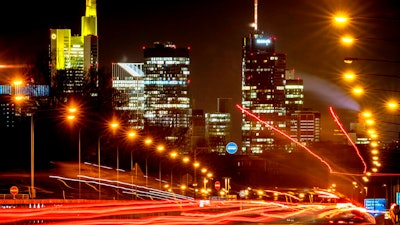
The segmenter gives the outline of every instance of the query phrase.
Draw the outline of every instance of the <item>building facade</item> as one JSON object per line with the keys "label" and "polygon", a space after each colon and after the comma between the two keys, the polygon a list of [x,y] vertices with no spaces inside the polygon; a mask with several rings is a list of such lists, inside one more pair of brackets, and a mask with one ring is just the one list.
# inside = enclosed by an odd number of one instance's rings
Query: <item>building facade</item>
{"label": "building facade", "polygon": [[163,43],[155,42],[153,47],[143,49],[144,59],[143,71],[146,75],[144,79],[145,109],[144,117],[145,121],[145,126],[162,129],[167,140],[184,149],[188,150],[190,141],[188,137],[190,125],[191,112],[189,90],[190,63],[189,48],[181,48],[170,42]]}
{"label": "building facade", "polygon": [[144,79],[145,75],[143,71],[143,63],[112,63],[112,86],[116,92],[113,95],[113,107],[118,113],[123,120],[127,121],[128,126],[135,129],[140,130],[144,130]]}
{"label": "building facade", "polygon": [[92,96],[96,96],[97,94],[95,88],[98,84],[98,79],[97,75],[98,67],[98,44],[97,27],[96,4],[96,0],[88,0],[86,3],[86,12],[82,19],[81,29],[82,35],[71,35],[71,29],[50,29],[50,44],[49,48],[50,64],[50,83],[52,94],[59,98],[58,100],[63,101],[70,95],[82,95],[87,93]]}
{"label": "building facade", "polygon": [[[275,128],[282,130],[286,130],[285,84],[286,54],[275,52],[275,44],[276,38],[272,36],[267,36],[262,32],[256,31],[243,39],[242,56],[242,106]],[[267,127],[259,122],[243,114],[242,119],[242,154],[259,154],[274,149],[276,145],[276,135],[272,129]]]}
{"label": "building facade", "polygon": [[303,110],[301,111],[297,111],[293,112],[290,116],[290,137],[299,142],[305,144],[312,142],[319,142],[321,133],[321,114],[317,111],[313,111]]}
{"label": "building facade", "polygon": [[303,109],[304,101],[304,89],[303,80],[299,78],[300,79],[295,79],[285,80],[285,102],[287,113],[287,115],[290,115],[296,111],[301,110]]}
{"label": "building facade", "polygon": [[231,117],[232,115],[232,98],[217,98],[217,112],[213,113],[206,113],[205,117],[206,121],[206,130],[207,134],[206,134],[209,145],[209,152],[216,153],[220,155],[226,155],[226,145],[231,141],[232,121]]}

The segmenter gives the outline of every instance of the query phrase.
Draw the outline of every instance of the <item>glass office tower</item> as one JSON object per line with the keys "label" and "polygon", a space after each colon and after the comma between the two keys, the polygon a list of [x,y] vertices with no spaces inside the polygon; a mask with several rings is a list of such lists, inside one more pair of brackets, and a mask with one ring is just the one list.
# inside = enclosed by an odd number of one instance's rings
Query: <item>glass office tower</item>
{"label": "glass office tower", "polygon": [[143,118],[144,110],[144,79],[145,75],[143,71],[143,63],[113,63],[112,66],[112,86],[116,92],[113,96],[113,108],[118,112],[122,119],[127,121],[128,126],[140,130],[144,130],[144,122]]}
{"label": "glass office tower", "polygon": [[171,42],[163,43],[155,42],[153,48],[144,48],[144,64],[143,68],[146,75],[144,79],[145,89],[145,126],[162,128],[168,140],[180,146],[186,146],[188,141],[187,137],[190,124],[190,119],[191,113],[189,91],[189,78],[190,72],[189,67],[190,63],[189,52],[189,48],[179,48]]}
{"label": "glass office tower", "polygon": [[[243,39],[242,54],[242,106],[259,117],[270,125],[281,130],[286,130],[285,87],[286,54],[275,52],[275,44],[276,38],[272,36],[267,36],[262,32],[256,31]],[[266,151],[274,149],[278,146],[277,140],[277,134],[271,129],[249,117],[242,113],[242,154],[260,154]]]}

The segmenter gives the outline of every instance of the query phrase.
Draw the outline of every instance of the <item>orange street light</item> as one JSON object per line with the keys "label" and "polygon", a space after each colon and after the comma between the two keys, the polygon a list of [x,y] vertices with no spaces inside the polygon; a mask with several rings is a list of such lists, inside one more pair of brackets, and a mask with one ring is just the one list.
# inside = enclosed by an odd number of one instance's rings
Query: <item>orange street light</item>
{"label": "orange street light", "polygon": [[356,95],[362,95],[364,93],[364,89],[361,87],[357,87],[353,88],[353,93]]}
{"label": "orange street light", "polygon": [[333,17],[333,24],[337,26],[340,26],[341,27],[346,25],[350,19],[349,20],[348,16],[343,13],[339,13]]}
{"label": "orange street light", "polygon": [[341,39],[341,41],[343,44],[350,45],[354,43],[355,40],[356,39],[350,36],[343,36]]}
{"label": "orange street light", "polygon": [[[146,149],[145,169],[145,174],[146,184],[146,188],[148,185],[148,153]],[[148,139],[147,137],[144,141],[145,145],[149,147],[153,142],[153,140],[152,139],[148,137]]]}
{"label": "orange street light", "polygon": [[[80,181],[81,173],[81,129],[79,126],[78,133],[78,178]],[[68,111],[67,117],[66,115],[67,120],[72,121],[76,120],[77,116],[76,115],[78,111],[77,107],[71,106],[67,108],[67,113]],[[79,180],[79,198],[81,198],[81,183]]]}
{"label": "orange street light", "polygon": [[399,106],[398,103],[399,102],[393,101],[389,101],[388,103],[387,101],[387,105],[386,103],[388,109],[391,110],[397,110]]}
{"label": "orange street light", "polygon": [[23,81],[19,79],[18,79],[14,81],[13,80],[13,85],[18,86],[23,84]]}
{"label": "orange street light", "polygon": [[357,75],[350,71],[348,72],[347,72],[343,74],[343,78],[348,81],[351,81],[355,80],[356,76]]}

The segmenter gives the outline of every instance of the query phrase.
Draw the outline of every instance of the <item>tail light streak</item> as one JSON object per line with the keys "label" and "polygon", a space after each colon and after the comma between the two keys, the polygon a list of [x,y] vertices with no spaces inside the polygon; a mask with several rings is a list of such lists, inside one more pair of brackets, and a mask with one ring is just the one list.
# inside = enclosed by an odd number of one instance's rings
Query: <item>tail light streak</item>
{"label": "tail light streak", "polygon": [[362,162],[364,166],[364,168],[363,173],[365,174],[367,170],[367,166],[366,163],[361,155],[359,150],[353,141],[347,133],[340,121],[336,113],[334,112],[333,107],[329,107],[329,109],[330,113],[333,118],[335,122],[338,126],[342,132],[346,137],[349,142],[351,143],[355,150],[358,156]]}
{"label": "tail light streak", "polygon": [[288,135],[282,131],[270,125],[265,121],[262,120],[258,117],[252,113],[242,107],[238,104],[237,103],[236,107],[249,116],[255,119],[269,128],[270,128],[276,132],[287,138],[298,145],[303,148],[310,154],[314,157],[321,161],[324,165],[325,164],[328,169],[329,169],[330,173],[333,173],[333,171],[330,165],[324,160],[319,156],[313,152],[308,148],[299,142],[292,138]]}

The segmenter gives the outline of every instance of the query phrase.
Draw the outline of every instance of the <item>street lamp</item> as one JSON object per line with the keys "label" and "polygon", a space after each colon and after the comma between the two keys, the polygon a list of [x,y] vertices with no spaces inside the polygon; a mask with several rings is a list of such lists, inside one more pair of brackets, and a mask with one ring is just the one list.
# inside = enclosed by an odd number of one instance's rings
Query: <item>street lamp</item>
{"label": "street lamp", "polygon": [[[81,176],[81,127],[79,127],[78,132],[78,168],[79,192],[79,200],[81,197],[81,180],[80,182]],[[67,119],[71,121],[76,120],[77,117],[76,116],[77,111],[78,111],[76,107],[72,106],[70,107],[69,107],[67,111],[68,111]]]}
{"label": "street lamp", "polygon": [[[132,192],[132,200],[133,198],[133,186],[134,188],[133,182],[134,184],[133,179],[133,167],[134,169],[133,160],[133,147],[130,152],[130,160],[131,176]],[[128,139],[132,140],[135,139],[137,134],[136,131],[132,130],[130,130],[127,134]],[[137,168],[135,168],[135,175],[136,173],[135,179],[137,179]]]}
{"label": "street lamp", "polygon": [[[171,189],[173,192],[173,173],[172,175],[173,171],[173,167],[175,167],[175,165],[171,167],[171,175],[170,179],[171,185]],[[171,152],[170,155],[171,158],[174,159],[178,156],[178,153],[174,151],[175,152]]]}
{"label": "street lamp", "polygon": [[196,198],[197,184],[197,176],[196,174],[197,170],[196,172],[197,169],[200,165],[200,163],[196,161],[193,164],[193,197]]}
{"label": "street lamp", "polygon": [[[162,160],[160,157],[159,164],[159,187],[160,191],[162,187],[162,180],[161,165]],[[159,145],[157,148],[157,151],[161,153],[161,151],[162,153],[165,149],[163,145]]]}
{"label": "street lamp", "polygon": [[[132,140],[136,138],[137,133],[134,131],[132,130],[128,132],[127,135],[128,139]],[[133,147],[130,152],[130,162],[131,172],[134,166],[133,163]],[[132,175],[132,185],[133,183],[133,173]],[[137,173],[136,171],[136,175],[137,177]]]}
{"label": "street lamp", "polygon": [[[116,172],[117,184],[117,188],[119,185],[119,142],[117,139],[116,154]],[[119,123],[115,120],[110,123],[110,126],[113,132],[114,136],[115,136],[116,131],[119,127]],[[117,189],[117,199],[119,198],[118,191]]]}
{"label": "street lamp", "polygon": [[[101,198],[101,146],[101,138],[105,135],[99,135],[98,140],[97,146],[98,148],[98,175],[99,193],[99,201]],[[119,125],[114,119],[113,122],[109,123],[109,126],[114,132],[116,128],[118,128]],[[119,165],[118,164],[118,146],[117,148],[117,168]],[[118,167],[117,170],[117,180],[118,178],[119,173]]]}
{"label": "street lamp", "polygon": [[[145,168],[145,172],[146,188],[148,185],[148,150],[146,150]],[[153,142],[151,138],[146,138],[144,142],[146,146],[150,147],[152,143]]]}
{"label": "street lamp", "polygon": [[101,163],[100,158],[101,160],[100,151],[101,153],[100,148],[100,144],[101,142],[100,141],[102,136],[101,134],[98,138],[98,145],[97,143],[98,147],[98,181],[99,189],[98,187],[99,195],[99,200],[101,200]]}

